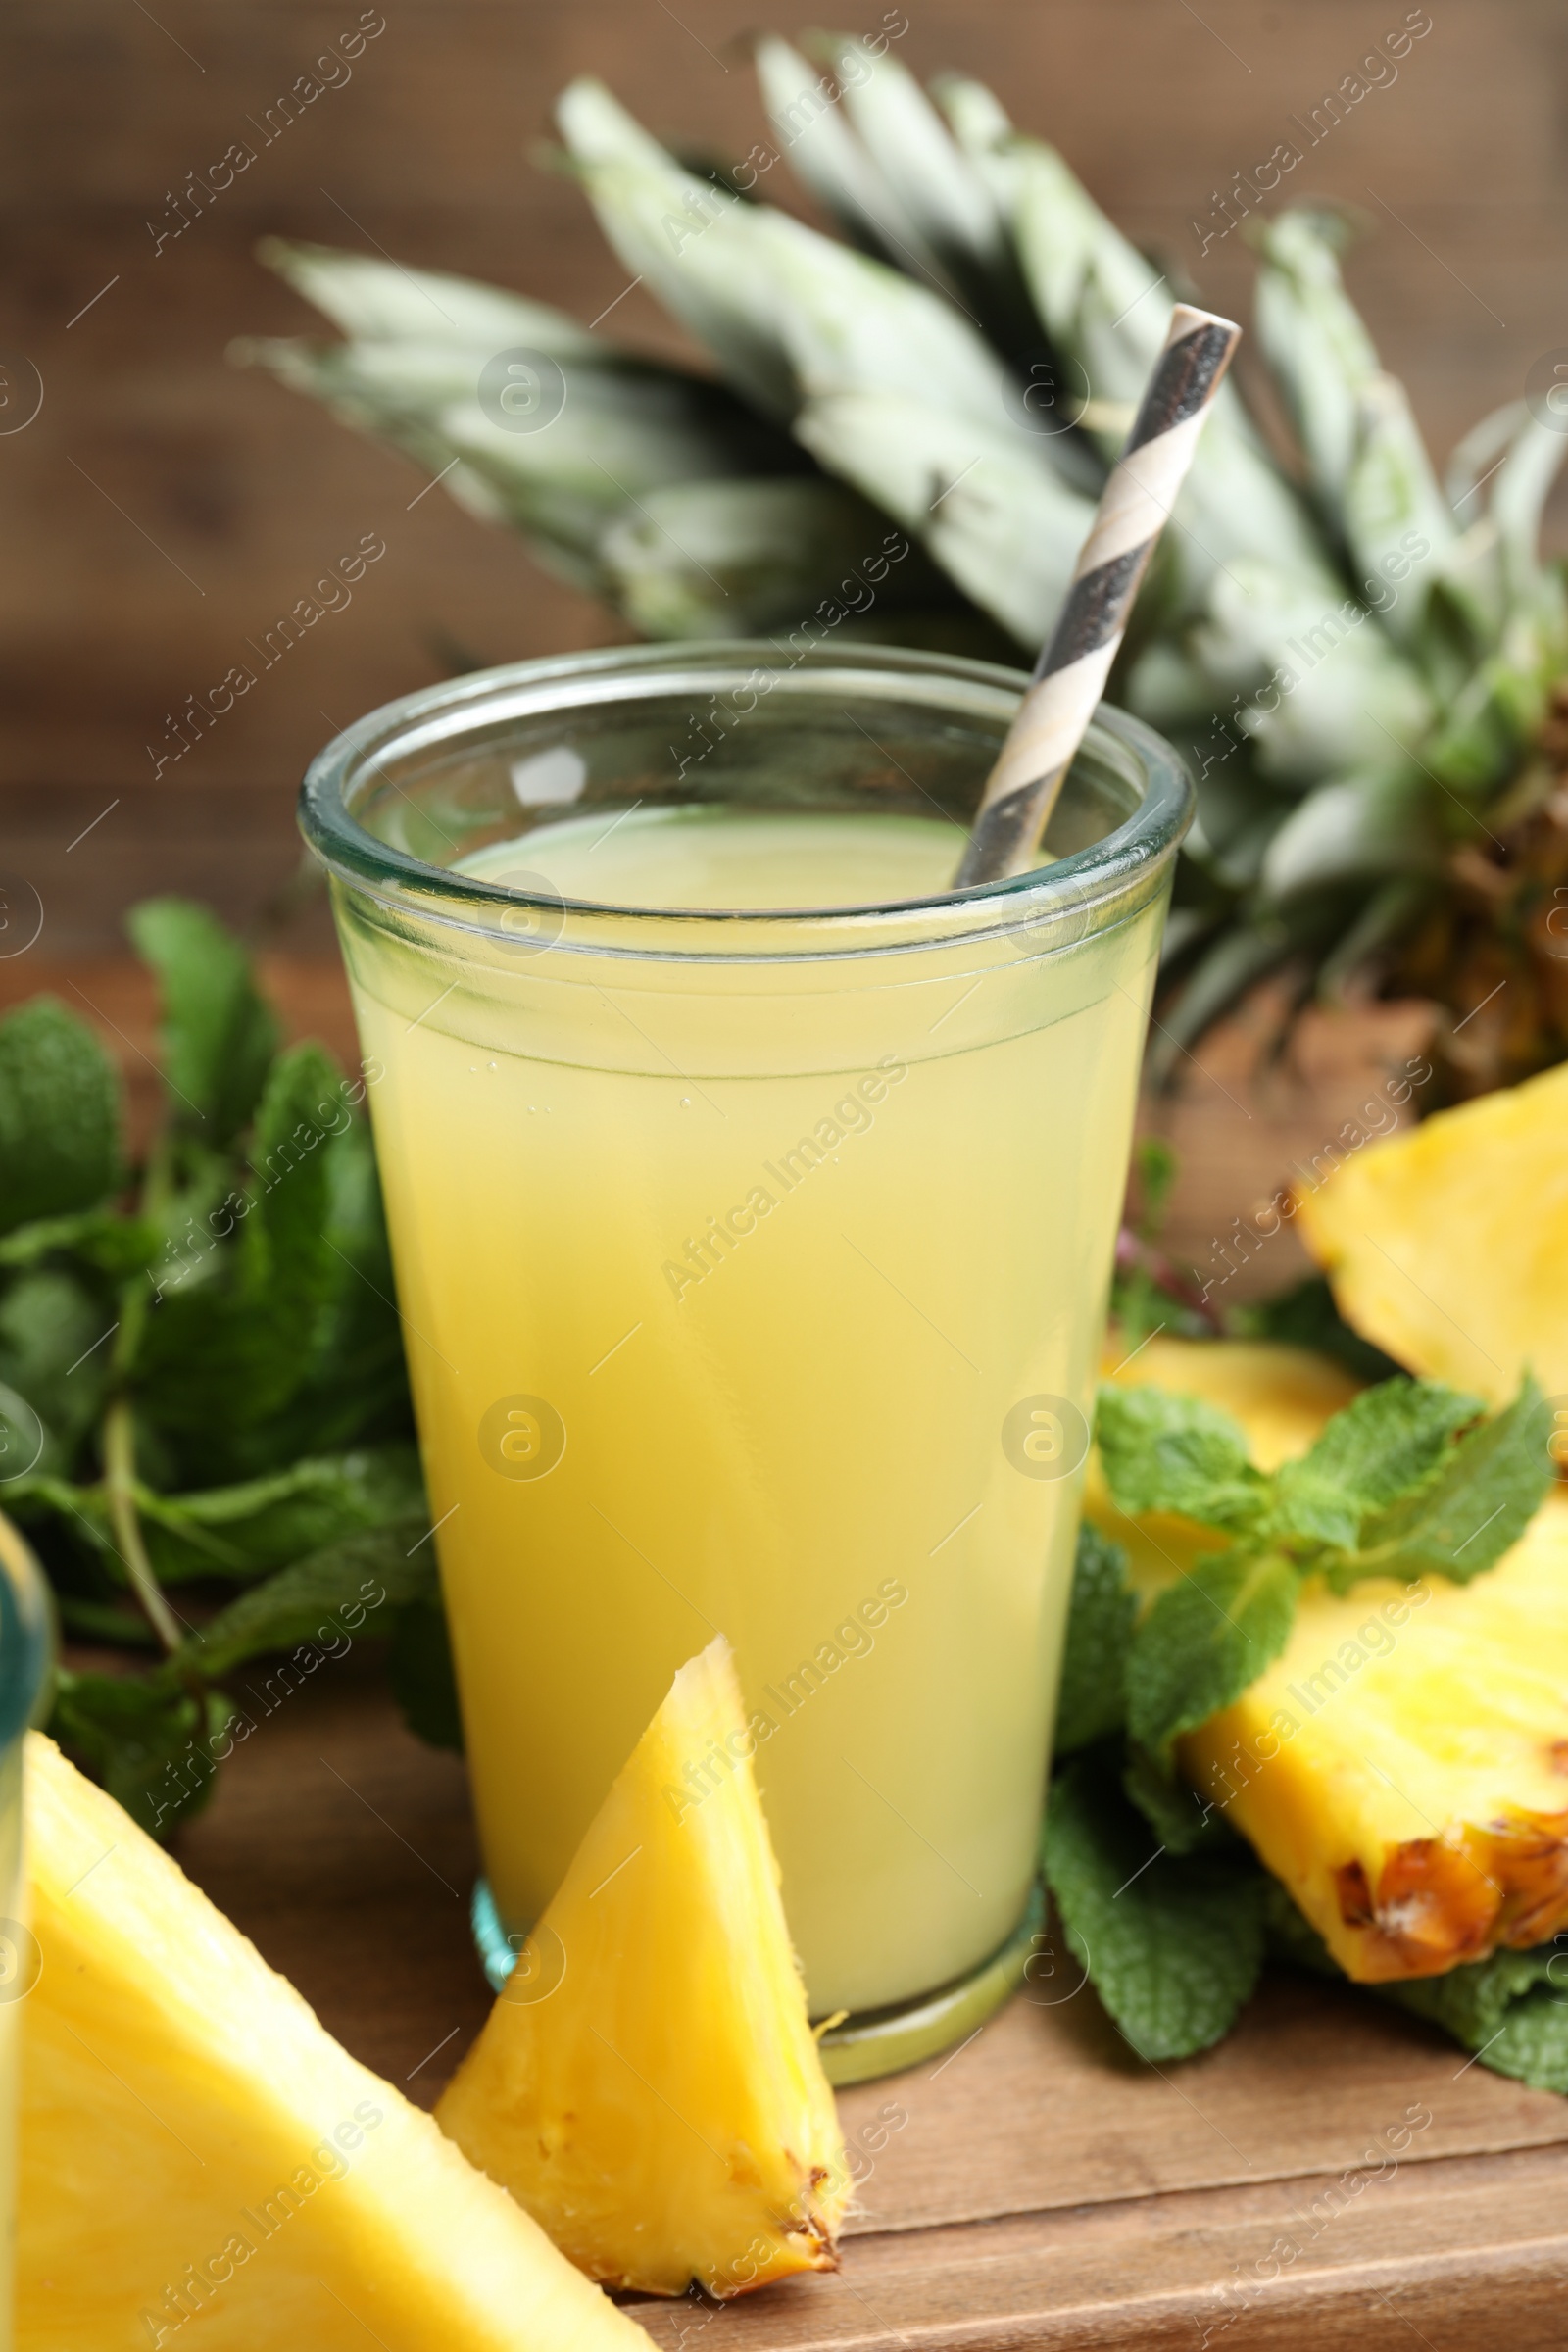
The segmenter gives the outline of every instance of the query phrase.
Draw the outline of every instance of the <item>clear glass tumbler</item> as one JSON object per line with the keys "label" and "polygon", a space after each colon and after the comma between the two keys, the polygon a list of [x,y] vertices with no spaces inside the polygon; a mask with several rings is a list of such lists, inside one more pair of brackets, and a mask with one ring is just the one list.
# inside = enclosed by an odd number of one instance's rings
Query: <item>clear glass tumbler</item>
{"label": "clear glass tumbler", "polygon": [[[598,651],[466,677],[374,712],[324,751],[305,781],[302,826],[328,872],[360,1023],[485,1865],[501,1926],[516,1942],[538,1916],[678,1665],[722,1630],[735,1647],[790,1922],[816,2017],[849,2012],[829,2047],[838,2079],[885,2070],[959,2034],[1013,1982],[1026,1935],[1092,1393],[1163,909],[1191,790],[1175,756],[1144,726],[1106,709],[1070,774],[1039,870],[992,886],[886,906],[693,912],[566,900],[527,867],[551,824],[669,804],[966,819],[1026,681],[972,661],[844,645],[796,659],[766,644]],[[452,868],[504,841],[521,845],[507,885]]]}

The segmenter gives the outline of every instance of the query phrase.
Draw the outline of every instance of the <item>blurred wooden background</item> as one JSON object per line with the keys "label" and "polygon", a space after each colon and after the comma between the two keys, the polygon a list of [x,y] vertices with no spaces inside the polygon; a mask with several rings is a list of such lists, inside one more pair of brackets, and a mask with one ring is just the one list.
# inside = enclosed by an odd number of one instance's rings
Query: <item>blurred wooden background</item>
{"label": "blurred wooden background", "polygon": [[[11,0],[0,41],[7,245],[0,448],[5,562],[0,570],[0,867],[32,883],[45,904],[44,955],[114,953],[122,906],[157,887],[192,891],[253,923],[295,864],[291,800],[305,759],[339,722],[441,673],[443,635],[497,661],[611,638],[614,625],[434,493],[415,504],[421,477],[263,378],[225,366],[231,337],[307,328],[308,315],[251,257],[256,238],[276,230],[496,278],[594,318],[625,282],[573,187],[532,163],[553,95],[575,73],[601,72],[657,130],[739,159],[763,129],[742,37],[769,14],[726,0],[378,0],[386,30],[176,241],[153,243],[188,172],[204,173],[360,15],[358,0]],[[1518,394],[1532,359],[1567,341],[1564,118],[1568,19],[1557,0],[1431,0],[1432,29],[1283,184],[1361,206],[1371,230],[1348,270],[1390,365],[1405,375],[1439,455],[1485,410]],[[1407,16],[1404,0],[1316,0],[1312,7],[1190,0],[908,0],[901,55],[921,74],[957,65],[991,81],[1020,122],[1053,138],[1127,230],[1189,270],[1209,300],[1246,312],[1249,254],[1234,234],[1200,258],[1192,223]],[[245,647],[368,529],[386,539],[387,557],[182,762],[151,780],[167,713],[215,683]],[[667,346],[668,330],[638,293],[609,322],[620,336]],[[19,431],[28,378],[20,354],[42,375],[42,411]],[[303,949],[324,945],[318,910],[288,936]]]}

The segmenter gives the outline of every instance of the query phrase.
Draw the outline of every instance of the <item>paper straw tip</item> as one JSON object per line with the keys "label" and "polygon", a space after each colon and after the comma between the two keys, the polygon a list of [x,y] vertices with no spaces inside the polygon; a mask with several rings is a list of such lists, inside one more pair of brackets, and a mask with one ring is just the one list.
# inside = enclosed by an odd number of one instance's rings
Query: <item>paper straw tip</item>
{"label": "paper straw tip", "polygon": [[1186,303],[1178,302],[1173,311],[1168,339],[1173,340],[1206,326],[1218,327],[1234,342],[1240,340],[1243,330],[1240,324],[1222,316]]}

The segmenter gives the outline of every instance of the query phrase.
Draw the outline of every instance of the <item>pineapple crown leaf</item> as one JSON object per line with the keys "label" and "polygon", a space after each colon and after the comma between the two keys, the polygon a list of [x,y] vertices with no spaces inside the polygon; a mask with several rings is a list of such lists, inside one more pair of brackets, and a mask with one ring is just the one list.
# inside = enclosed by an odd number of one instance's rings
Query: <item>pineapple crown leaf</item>
{"label": "pineapple crown leaf", "polygon": [[[1568,598],[1536,548],[1542,508],[1568,441],[1511,403],[1460,442],[1441,488],[1427,449],[1343,281],[1342,257],[1365,222],[1348,208],[1308,201],[1257,222],[1256,345],[1300,455],[1283,466],[1234,384],[1223,387],[1112,691],[1206,771],[1218,735],[1251,820],[1245,857],[1207,859],[1204,922],[1180,927],[1169,1026],[1187,1041],[1289,952],[1336,986],[1386,964],[1432,904],[1434,819],[1457,780],[1480,808],[1506,788],[1568,656]],[[737,403],[902,525],[954,586],[920,606],[922,621],[1037,645],[1055,614],[1099,492],[1166,324],[1172,283],[1109,220],[1054,147],[1013,127],[991,91],[958,75],[923,90],[881,35],[821,34],[753,43],[772,141],[729,172],[689,171],[597,80],[573,81],[558,107],[568,168],[625,268],[711,356]],[[652,596],[606,545],[651,487],[734,474],[723,433],[671,445],[627,410],[592,410],[577,386],[616,366],[605,335],[525,297],[369,257],[270,239],[262,256],[351,337],[348,360],[255,346],[245,354],[411,459],[471,512],[520,532],[547,566],[595,590],[648,634],[690,635],[701,617],[692,600]],[[396,387],[370,375],[365,345],[388,355],[443,343],[475,379],[486,357],[514,344],[547,351],[570,379],[573,398],[525,451],[473,426],[473,385],[454,394],[411,357]],[[1408,825],[1341,796],[1266,857],[1280,794],[1307,796],[1391,767],[1410,777]],[[779,603],[754,573],[721,578],[724,634],[776,628]],[[832,237],[759,200],[787,167],[840,233]],[[837,584],[805,546],[786,573],[802,616]],[[790,471],[776,457],[747,472]]]}

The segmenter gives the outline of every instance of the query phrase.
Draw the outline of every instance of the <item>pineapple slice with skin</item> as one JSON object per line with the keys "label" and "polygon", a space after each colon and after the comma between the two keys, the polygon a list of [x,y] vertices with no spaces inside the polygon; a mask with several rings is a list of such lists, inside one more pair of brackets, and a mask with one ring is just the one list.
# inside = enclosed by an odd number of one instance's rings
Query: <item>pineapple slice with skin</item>
{"label": "pineapple slice with skin", "polygon": [[836,2269],[835,2233],[852,2189],[832,2094],[824,2077],[783,1914],[778,1874],[750,1761],[751,1737],[728,1643],[721,1638],[686,1665],[608,1795],[483,2031],[437,2106],[437,2119],[469,2158],[507,2187],[581,2269],[610,2285],[674,2296],[697,2282],[714,2296],[728,2297],[800,2271]]}
{"label": "pineapple slice with skin", "polygon": [[[1411,1370],[1482,1396],[1496,1409],[1510,1401],[1527,1367],[1549,1397],[1568,1400],[1568,1062],[1524,1083],[1439,1113],[1359,1152],[1298,1202],[1303,1237],[1329,1276],[1341,1313],[1360,1332]],[[1568,1438],[1568,1408],[1558,1426]]]}
{"label": "pineapple slice with skin", "polygon": [[129,2352],[178,2342],[188,2322],[210,2352],[361,2352],[368,2343],[412,2352],[648,2352],[648,2340],[426,2117],[333,2041],[299,1995],[115,1803],[34,1733],[26,1744],[26,1821],[32,1918],[42,1968],[22,2006],[21,2188],[18,2232],[17,2341],[31,2352]]}
{"label": "pineapple slice with skin", "polygon": [[1492,1569],[1464,1587],[1436,1577],[1411,1586],[1370,1579],[1342,1597],[1309,1587],[1285,1652],[1240,1699],[1178,1743],[1184,1775],[1251,1843],[1353,1980],[1373,1983],[1436,1975],[1503,1946],[1523,1948],[1548,1940],[1568,1923],[1568,1496],[1551,1495],[1517,1544]]}
{"label": "pineapple slice with skin", "polygon": [[[1544,1942],[1568,1922],[1568,1496],[1551,1495],[1513,1549],[1473,1583],[1367,1581],[1339,1597],[1314,1579],[1304,1587],[1287,1650],[1241,1698],[1177,1743],[1182,1773],[1252,1845],[1353,1979],[1370,1983],[1436,1974],[1496,1948]],[[1261,1468],[1302,1452],[1356,1387],[1346,1373],[1305,1351],[1250,1343],[1154,1341],[1116,1376],[1202,1396],[1239,1419]],[[1091,1487],[1089,1507],[1101,1526],[1128,1544],[1134,1580],[1152,1592],[1219,1538],[1178,1517],[1128,1519]]]}

